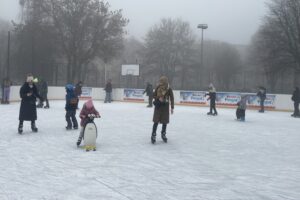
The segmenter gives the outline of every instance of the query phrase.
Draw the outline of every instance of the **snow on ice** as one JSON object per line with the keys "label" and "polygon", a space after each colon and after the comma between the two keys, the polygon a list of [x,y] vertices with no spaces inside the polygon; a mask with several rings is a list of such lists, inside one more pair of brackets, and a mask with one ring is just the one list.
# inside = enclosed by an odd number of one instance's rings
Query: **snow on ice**
{"label": "snow on ice", "polygon": [[37,124],[39,133],[32,133],[30,129],[30,122],[24,122],[24,135],[17,134],[19,103],[1,105],[0,152],[0,200],[7,200],[103,200],[245,200],[298,200],[300,196],[300,142],[299,119],[291,118],[290,113],[282,112],[267,112],[263,114],[250,110],[246,110],[246,122],[235,122],[235,109],[218,109],[219,115],[215,117],[205,115],[209,108],[176,106],[175,112],[167,129],[168,143],[162,143],[159,132],[155,146],[150,143],[153,109],[146,108],[146,104],[120,103],[104,104],[100,102],[95,102],[96,108],[100,111],[102,118],[96,120],[99,133],[96,152],[86,152],[81,148],[76,147],[79,130],[66,131],[64,101],[52,101],[49,109],[39,109]]}

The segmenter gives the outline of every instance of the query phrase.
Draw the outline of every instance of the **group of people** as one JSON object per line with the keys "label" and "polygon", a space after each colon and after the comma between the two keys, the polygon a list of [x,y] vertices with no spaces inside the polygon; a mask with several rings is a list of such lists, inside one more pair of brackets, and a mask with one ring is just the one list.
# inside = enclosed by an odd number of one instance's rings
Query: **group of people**
{"label": "group of people", "polygon": [[[167,130],[167,126],[170,120],[170,113],[174,114],[174,96],[173,91],[169,84],[168,78],[165,76],[161,76],[155,89],[153,92],[153,86],[149,83],[147,83],[147,87],[144,92],[149,96],[149,102],[148,107],[152,107],[154,105],[153,123],[151,135],[151,142],[156,143],[157,129],[159,124],[162,124],[161,137],[164,142],[168,140],[166,136]],[[33,74],[28,74],[26,81],[22,86],[20,90],[21,104],[20,108],[18,132],[22,135],[23,129],[23,121],[31,121],[31,128],[33,132],[37,132],[38,130],[35,123],[37,116],[36,108],[43,104],[46,100],[46,107],[49,107],[49,103],[47,99],[47,83],[41,79],[36,81],[32,75]],[[78,109],[79,97],[82,92],[82,83],[81,81],[75,85],[71,84],[67,84],[65,87],[66,91],[66,102],[65,107],[66,113],[65,117],[67,123],[66,130],[78,129],[78,123],[76,117],[76,110]],[[79,147],[83,136],[83,128],[87,121],[87,116],[92,113],[96,116],[101,116],[95,108],[92,100],[90,99],[84,104],[79,116],[81,120],[80,124],[81,128],[77,144]],[[208,100],[210,100],[210,109],[207,115],[217,115],[216,104],[216,90],[213,84],[210,83],[208,93],[204,96],[208,96]],[[248,95],[242,95],[240,100],[237,104],[236,116],[238,120],[245,121],[245,113],[247,106]],[[299,117],[299,112],[300,92],[298,86],[293,93],[292,98],[294,102],[294,110],[293,117]],[[264,112],[264,102],[266,99],[266,88],[260,86],[257,95],[260,99],[260,108],[259,112]],[[106,95],[105,102],[111,102],[111,97],[112,87],[110,79],[105,88],[106,93],[111,93]],[[38,98],[42,102],[37,105],[35,105]]]}

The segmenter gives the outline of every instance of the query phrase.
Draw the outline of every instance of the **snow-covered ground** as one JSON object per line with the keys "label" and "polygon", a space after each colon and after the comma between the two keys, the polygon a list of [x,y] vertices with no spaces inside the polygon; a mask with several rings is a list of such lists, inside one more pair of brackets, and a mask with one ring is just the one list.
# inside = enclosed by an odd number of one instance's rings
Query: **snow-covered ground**
{"label": "snow-covered ground", "polygon": [[167,130],[168,143],[164,144],[158,136],[158,141],[154,146],[150,142],[153,109],[146,108],[146,104],[124,103],[115,102],[111,104],[104,104],[100,102],[95,102],[96,108],[100,111],[102,118],[96,120],[100,137],[97,141],[97,152],[87,152],[75,146],[79,131],[66,131],[64,101],[52,101],[50,110],[38,109],[38,133],[31,133],[29,121],[24,123],[24,135],[17,134],[19,103],[8,105],[0,105],[0,119],[1,123],[0,134],[0,200],[7,200],[110,200],[243,200],[300,200],[300,119],[291,118],[290,113],[278,112],[267,112],[263,114],[253,111],[247,110],[245,123],[235,121],[235,109],[218,109],[220,115],[216,117],[205,115],[209,108],[177,106]]}

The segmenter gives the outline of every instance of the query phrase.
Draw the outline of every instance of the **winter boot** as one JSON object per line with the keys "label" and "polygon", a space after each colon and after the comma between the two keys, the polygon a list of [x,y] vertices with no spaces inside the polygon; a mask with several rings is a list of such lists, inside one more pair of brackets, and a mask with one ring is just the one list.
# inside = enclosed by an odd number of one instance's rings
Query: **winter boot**
{"label": "winter boot", "polygon": [[152,133],[151,140],[152,144],[155,144],[156,140],[156,133]]}
{"label": "winter boot", "polygon": [[167,139],[168,140],[166,136],[166,132],[162,132],[161,135],[162,140],[166,143],[167,143]]}
{"label": "winter boot", "polygon": [[78,139],[77,144],[76,142],[77,146],[78,147],[79,147],[81,143],[81,139]]}
{"label": "winter boot", "polygon": [[22,134],[23,130],[23,125],[21,123],[18,127],[18,133],[21,134]]}
{"label": "winter boot", "polygon": [[38,128],[36,126],[34,122],[32,123],[31,124],[31,128],[33,132],[38,132]]}

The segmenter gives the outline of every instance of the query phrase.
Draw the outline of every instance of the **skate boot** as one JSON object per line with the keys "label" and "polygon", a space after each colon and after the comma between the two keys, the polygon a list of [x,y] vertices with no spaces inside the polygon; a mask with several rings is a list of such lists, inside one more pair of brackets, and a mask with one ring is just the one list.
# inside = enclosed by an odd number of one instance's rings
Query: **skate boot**
{"label": "skate boot", "polygon": [[66,126],[66,130],[71,130],[73,128],[70,126]]}
{"label": "skate boot", "polygon": [[212,115],[212,112],[208,112],[207,115]]}
{"label": "skate boot", "polygon": [[46,109],[48,109],[51,108],[47,105],[43,107]]}
{"label": "skate boot", "polygon": [[212,114],[213,116],[217,116],[219,114],[217,112]]}
{"label": "skate boot", "polygon": [[166,143],[167,143],[167,139],[168,140],[166,136],[166,132],[162,132],[161,135],[162,140]]}
{"label": "skate boot", "polygon": [[22,134],[23,130],[23,125],[19,125],[18,129],[18,133],[21,134]]}
{"label": "skate boot", "polygon": [[156,140],[156,133],[152,133],[151,140],[152,144],[155,144]]}
{"label": "skate boot", "polygon": [[38,132],[38,128],[36,126],[34,122],[32,125],[31,123],[31,128],[33,132]]}
{"label": "skate boot", "polygon": [[82,139],[83,138],[79,137],[77,143],[76,142],[77,146],[78,148],[81,143]]}

